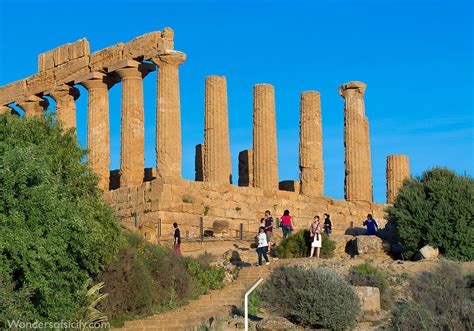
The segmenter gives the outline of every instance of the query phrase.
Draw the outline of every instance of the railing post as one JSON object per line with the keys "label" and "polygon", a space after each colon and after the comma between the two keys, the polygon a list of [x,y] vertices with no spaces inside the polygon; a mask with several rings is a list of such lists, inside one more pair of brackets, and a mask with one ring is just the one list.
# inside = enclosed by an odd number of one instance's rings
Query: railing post
{"label": "railing post", "polygon": [[239,228],[240,228],[239,231],[240,232],[239,234],[239,238],[242,242],[243,238],[243,223],[240,223]]}
{"label": "railing post", "polygon": [[248,331],[248,297],[252,291],[254,291],[256,287],[257,287],[262,283],[264,279],[263,278],[259,278],[251,288],[245,293],[244,300],[244,315],[245,331]]}
{"label": "railing post", "polygon": [[200,217],[200,239],[202,243],[204,239],[204,222],[203,217]]}
{"label": "railing post", "polygon": [[134,218],[134,226],[137,228],[139,224],[138,212],[134,212],[133,216]]}
{"label": "railing post", "polygon": [[157,221],[157,240],[160,241],[162,234],[162,230],[161,226],[162,224],[161,219],[160,217]]}

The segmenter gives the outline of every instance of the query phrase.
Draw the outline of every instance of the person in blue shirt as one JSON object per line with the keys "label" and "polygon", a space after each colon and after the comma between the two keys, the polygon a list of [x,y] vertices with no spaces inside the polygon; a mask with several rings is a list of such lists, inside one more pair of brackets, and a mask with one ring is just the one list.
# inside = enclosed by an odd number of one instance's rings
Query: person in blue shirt
{"label": "person in blue shirt", "polygon": [[367,226],[367,235],[377,235],[378,225],[376,222],[373,218],[371,214],[369,214],[368,213],[367,218],[363,223],[364,226]]}

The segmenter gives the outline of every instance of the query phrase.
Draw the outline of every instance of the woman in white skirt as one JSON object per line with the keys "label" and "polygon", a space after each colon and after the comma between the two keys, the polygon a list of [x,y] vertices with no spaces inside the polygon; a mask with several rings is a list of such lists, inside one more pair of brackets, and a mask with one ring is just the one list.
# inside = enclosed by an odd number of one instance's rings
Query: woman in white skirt
{"label": "woman in white skirt", "polygon": [[313,257],[314,251],[315,247],[316,249],[316,253],[318,259],[320,256],[320,250],[322,246],[322,236],[323,228],[320,222],[320,216],[316,215],[313,222],[310,227],[311,249],[310,253],[310,257]]}

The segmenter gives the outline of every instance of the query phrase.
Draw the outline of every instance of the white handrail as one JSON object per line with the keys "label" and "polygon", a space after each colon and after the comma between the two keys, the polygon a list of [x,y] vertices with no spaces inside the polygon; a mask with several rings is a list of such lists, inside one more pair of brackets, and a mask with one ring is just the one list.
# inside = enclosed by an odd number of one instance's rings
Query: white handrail
{"label": "white handrail", "polygon": [[244,302],[244,317],[245,327],[245,331],[248,331],[248,297],[252,291],[253,291],[262,283],[264,279],[263,278],[259,278],[249,290],[245,293]]}

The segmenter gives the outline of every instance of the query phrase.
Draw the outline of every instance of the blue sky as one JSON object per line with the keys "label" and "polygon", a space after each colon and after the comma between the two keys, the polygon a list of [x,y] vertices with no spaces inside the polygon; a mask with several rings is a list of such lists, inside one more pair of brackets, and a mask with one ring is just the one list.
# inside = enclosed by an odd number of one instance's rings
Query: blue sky
{"label": "blue sky", "polygon": [[[180,70],[183,142],[183,177],[194,179],[194,145],[203,142],[204,104],[204,78],[208,75],[226,75],[228,87],[230,133],[234,180],[237,180],[238,152],[252,146],[252,86],[258,83],[272,83],[275,87],[276,98],[280,180],[298,179],[299,95],[302,91],[313,90],[321,91],[325,171],[325,194],[338,199],[343,199],[344,166],[343,131],[343,100],[338,94],[338,85],[356,79],[366,83],[366,112],[370,124],[374,197],[377,202],[385,202],[385,161],[388,154],[405,153],[410,157],[412,174],[418,175],[431,166],[445,166],[472,176],[474,168],[473,53],[473,15],[472,0],[439,1],[417,0],[395,1],[386,0],[330,1],[118,1],[26,1],[0,0],[0,86],[37,73],[37,55],[60,45],[86,37],[93,52],[116,43],[129,41],[139,35],[169,26],[175,30],[175,49],[185,52],[189,56]],[[156,71],[144,80],[146,135],[146,167],[155,166],[154,137]],[[121,88],[119,84],[110,89],[111,139],[112,169],[119,169]],[[78,102],[78,135],[82,146],[86,145],[87,90],[80,88],[82,94]]]}

